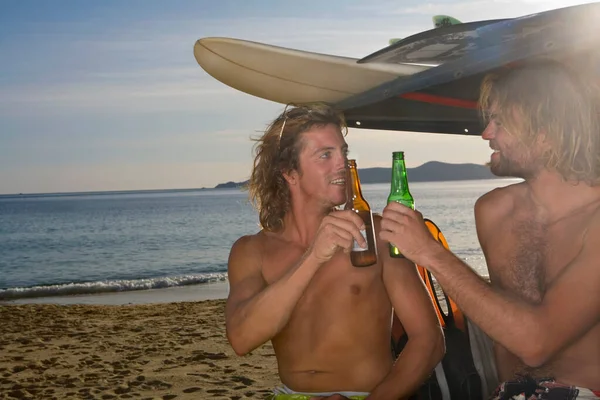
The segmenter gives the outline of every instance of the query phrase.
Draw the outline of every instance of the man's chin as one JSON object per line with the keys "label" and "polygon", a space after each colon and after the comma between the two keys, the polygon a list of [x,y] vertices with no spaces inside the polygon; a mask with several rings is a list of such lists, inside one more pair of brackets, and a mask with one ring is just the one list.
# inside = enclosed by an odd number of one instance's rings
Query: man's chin
{"label": "man's chin", "polygon": [[502,167],[495,164],[487,163],[490,168],[490,172],[497,177],[504,178],[523,178],[523,174],[514,172]]}
{"label": "man's chin", "polygon": [[491,173],[497,177],[503,177],[501,178],[507,177],[511,177],[511,174],[506,173],[506,171],[501,170],[493,168],[490,168]]}
{"label": "man's chin", "polygon": [[490,168],[490,172],[494,175],[498,177],[505,177],[509,176],[507,173],[506,169],[503,168],[497,163],[490,161],[489,162],[485,164]]}

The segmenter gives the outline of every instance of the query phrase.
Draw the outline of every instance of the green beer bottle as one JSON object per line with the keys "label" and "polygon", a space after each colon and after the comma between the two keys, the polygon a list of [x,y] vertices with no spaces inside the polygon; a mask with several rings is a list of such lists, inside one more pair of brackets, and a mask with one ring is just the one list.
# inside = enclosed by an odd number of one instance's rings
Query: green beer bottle
{"label": "green beer bottle", "polygon": [[[392,176],[391,181],[391,190],[387,202],[388,204],[393,201],[398,202],[413,209],[415,208],[415,202],[409,190],[407,175],[403,151],[393,152]],[[390,256],[396,258],[402,258],[404,257],[398,249],[390,243],[389,245],[390,251]]]}

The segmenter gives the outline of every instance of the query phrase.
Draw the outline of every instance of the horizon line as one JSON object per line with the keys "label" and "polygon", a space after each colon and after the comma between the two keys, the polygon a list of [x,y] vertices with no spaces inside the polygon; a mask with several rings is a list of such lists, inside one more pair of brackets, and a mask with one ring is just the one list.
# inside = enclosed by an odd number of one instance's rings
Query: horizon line
{"label": "horizon line", "polygon": [[[97,190],[75,191],[43,192],[30,192],[8,193],[0,193],[0,198],[41,197],[45,196],[49,197],[53,196],[58,197],[64,196],[97,195],[124,194],[146,192],[144,193],[157,192],[172,192],[195,191],[203,190],[226,189],[230,188],[217,188],[217,186],[230,183],[242,183],[248,180],[247,179],[239,182],[231,180],[219,183],[213,187],[177,188],[138,189],[113,189]],[[484,166],[487,164],[469,163],[451,163],[432,160],[433,161],[428,161],[415,167],[407,167],[408,170],[418,168],[430,163],[436,163],[454,165],[480,165]],[[362,167],[358,170],[385,168],[392,168],[390,167],[382,167],[376,166],[374,167]]]}

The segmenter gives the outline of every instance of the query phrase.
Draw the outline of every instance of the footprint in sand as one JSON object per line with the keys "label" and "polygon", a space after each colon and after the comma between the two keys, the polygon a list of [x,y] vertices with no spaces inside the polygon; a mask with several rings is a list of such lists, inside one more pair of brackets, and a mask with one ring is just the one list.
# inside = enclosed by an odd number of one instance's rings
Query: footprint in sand
{"label": "footprint in sand", "polygon": [[228,392],[228,389],[209,389],[205,391],[208,393],[215,394],[224,394]]}
{"label": "footprint in sand", "polygon": [[249,386],[256,382],[255,381],[249,378],[241,376],[235,376],[231,377],[231,379],[233,382],[241,383],[247,386]]}
{"label": "footprint in sand", "polygon": [[12,371],[15,373],[21,372],[27,369],[27,367],[23,365],[17,365],[13,367]]}
{"label": "footprint in sand", "polygon": [[119,385],[114,391],[115,394],[120,394],[118,395],[126,394],[130,392],[131,392],[131,388],[129,386],[125,385]]}
{"label": "footprint in sand", "polygon": [[122,377],[131,375],[131,371],[127,369],[125,369],[121,370],[115,371],[116,374]]}
{"label": "footprint in sand", "polygon": [[201,389],[203,388],[195,387],[190,387],[192,388],[182,389],[183,393],[192,393],[203,390]]}
{"label": "footprint in sand", "polygon": [[153,380],[145,383],[142,387],[143,388],[147,390],[150,389],[150,390],[165,389],[170,389],[172,386],[172,384],[164,382],[157,380]]}

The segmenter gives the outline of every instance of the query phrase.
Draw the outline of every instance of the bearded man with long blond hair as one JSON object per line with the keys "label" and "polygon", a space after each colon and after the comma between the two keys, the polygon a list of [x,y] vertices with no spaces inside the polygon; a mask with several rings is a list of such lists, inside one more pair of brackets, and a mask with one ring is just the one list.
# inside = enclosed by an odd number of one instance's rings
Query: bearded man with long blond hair
{"label": "bearded man with long blond hair", "polygon": [[[407,398],[419,388],[440,361],[444,352],[443,334],[430,298],[414,264],[407,260],[391,259],[385,243],[378,243],[378,263],[364,268],[352,267],[349,254],[354,240],[364,247],[366,243],[361,234],[362,221],[353,211],[335,211],[335,207],[346,202],[346,170],[348,147],[344,139],[345,123],[342,115],[326,105],[305,105],[285,110],[269,127],[257,143],[255,160],[249,184],[250,197],[258,210],[261,231],[237,239],[231,250],[228,267],[230,291],[226,307],[227,336],[235,352],[244,355],[269,341],[273,344],[282,386],[275,389],[274,399],[317,399],[392,399]],[[410,337],[400,356],[394,361],[391,350],[391,323],[394,311]],[[375,231],[379,231],[380,217],[374,216]]]}
{"label": "bearded man with long blond hair", "polygon": [[501,384],[492,396],[496,399],[600,399],[600,116],[599,63],[568,66],[548,59],[511,67],[485,77],[481,86],[480,105],[488,123],[482,135],[493,151],[490,162],[491,171],[498,176],[523,178],[522,182],[493,190],[479,198],[475,206],[476,229],[489,271],[491,286],[479,277],[463,262],[431,240],[418,212],[396,205],[385,207],[380,239],[391,241],[411,260],[431,270],[447,294],[452,297],[469,319],[491,338],[494,344],[496,366]]}

